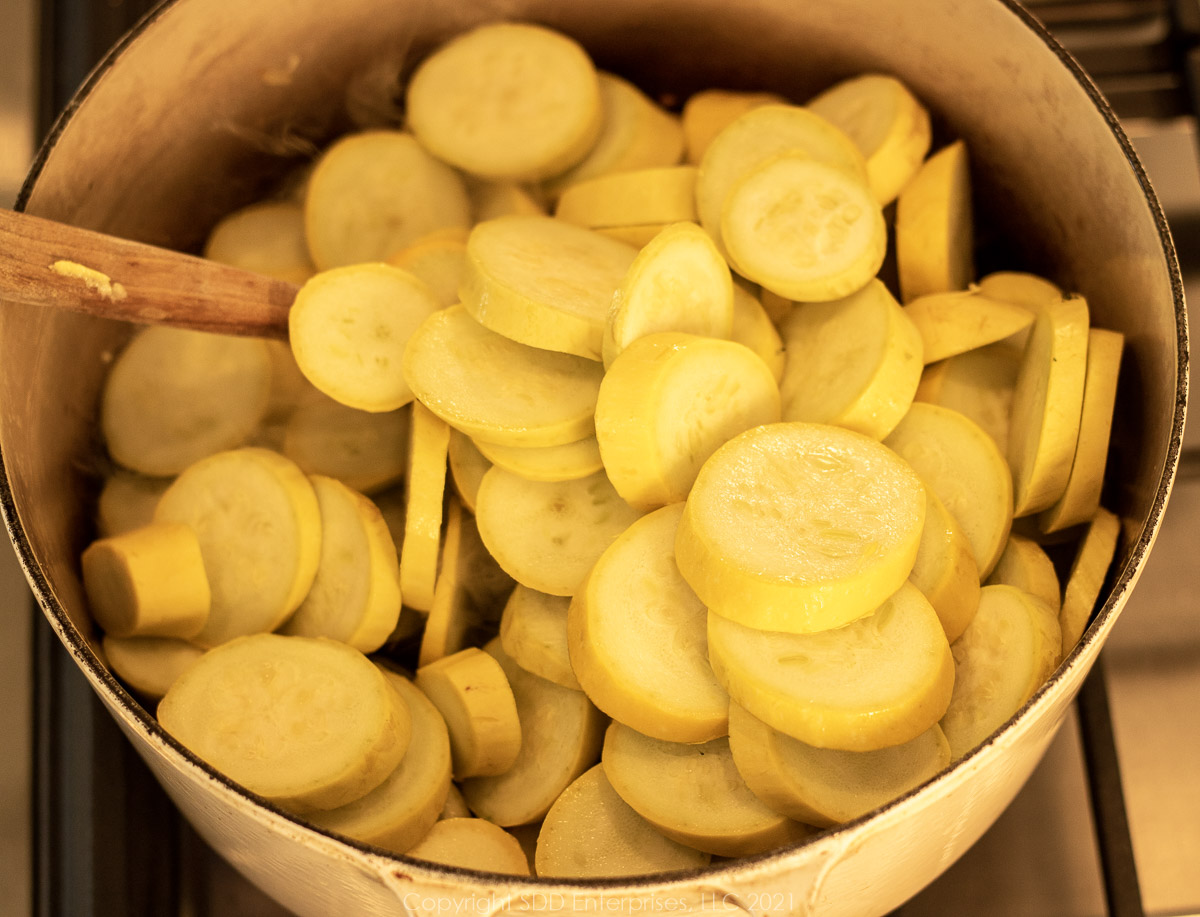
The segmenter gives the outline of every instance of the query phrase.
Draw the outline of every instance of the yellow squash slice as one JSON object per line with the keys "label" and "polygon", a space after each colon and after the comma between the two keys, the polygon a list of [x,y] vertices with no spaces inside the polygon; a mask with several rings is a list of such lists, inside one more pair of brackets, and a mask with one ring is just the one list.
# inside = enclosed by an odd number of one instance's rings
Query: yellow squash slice
{"label": "yellow squash slice", "polygon": [[548,812],[538,835],[535,855],[536,873],[540,878],[603,878],[699,869],[711,861],[710,855],[683,845],[666,837],[625,802],[611,786],[600,763],[585,772],[566,788]]}
{"label": "yellow squash slice", "polygon": [[266,341],[154,325],[139,331],[119,354],[106,379],[100,406],[100,424],[110,456],[123,467],[151,476],[173,476],[203,457],[244,444],[265,417],[270,393],[271,359]]}
{"label": "yellow squash slice", "polygon": [[977,615],[954,646],[955,676],[953,698],[940,724],[950,745],[952,759],[957,760],[977,746],[1018,711],[1052,672],[1059,659],[1060,635],[1058,622],[1050,607],[1039,599],[1012,586],[994,585],[983,587]]}
{"label": "yellow squash slice", "polygon": [[476,647],[470,647],[419,668],[416,674],[416,685],[440,711],[448,729],[455,779],[506,772],[513,765],[523,744],[522,732],[513,691],[504,671],[493,657]]}
{"label": "yellow squash slice", "polygon": [[1014,516],[1029,515],[1049,508],[1062,497],[1068,482],[1078,439],[1087,363],[1089,315],[1086,301],[1081,297],[1070,297],[1045,307],[1038,315],[1026,346],[1014,391],[1008,453],[1014,484]]}
{"label": "yellow squash slice", "polygon": [[694,223],[683,222],[667,226],[643,247],[614,295],[606,321],[602,350],[604,365],[609,368],[616,356],[637,338],[653,332],[676,331],[726,339],[731,336],[734,315],[733,286],[728,266],[708,235]]}
{"label": "yellow squash slice", "polygon": [[504,216],[515,215],[545,215],[547,210],[540,196],[524,185],[509,181],[487,181],[468,178],[468,192],[471,199],[474,222],[478,223]]}
{"label": "yellow squash slice", "polygon": [[996,271],[982,277],[979,281],[980,292],[987,296],[1017,304],[1037,313],[1045,307],[1064,298],[1062,290],[1055,284],[1047,279],[1031,273],[1019,271]]}
{"label": "yellow squash slice", "polygon": [[190,751],[247,789],[283,807],[302,813],[339,807],[363,796],[383,782],[405,755],[412,733],[411,714],[382,674],[363,654],[344,644],[325,639],[259,634],[231,641],[206,653],[179,677],[158,706],[157,717],[164,729]]}
{"label": "yellow squash slice", "polygon": [[442,233],[434,233],[415,242],[391,256],[386,263],[409,272],[425,283],[438,303],[444,308],[459,302],[458,292],[465,274],[466,254],[466,233],[459,237]]}
{"label": "yellow squash slice", "polygon": [[239,209],[222,218],[209,233],[203,253],[206,258],[297,284],[303,284],[316,270],[309,256],[305,234],[303,206],[293,201],[260,201]]}
{"label": "yellow squash slice", "polygon": [[577,441],[592,435],[596,398],[603,372],[601,364],[572,355],[541,350],[512,341],[480,325],[460,306],[434,313],[416,332],[405,354],[404,373],[418,400],[450,425],[477,440],[522,447],[553,446]]}
{"label": "yellow squash slice", "polygon": [[411,436],[408,451],[404,536],[400,548],[400,587],[405,604],[420,611],[429,611],[434,600],[441,540],[449,435],[449,426],[418,402],[412,404]]}
{"label": "yellow squash slice", "polygon": [[554,216],[573,225],[595,229],[652,224],[670,224],[683,221],[697,221],[696,188],[697,170],[695,166],[680,165],[615,172],[578,182],[565,188],[557,202]]}
{"label": "yellow squash slice", "polygon": [[989,298],[976,289],[926,294],[911,300],[903,309],[918,329],[922,338],[925,363],[932,363],[1002,340],[1025,330],[1034,322],[1034,312],[1008,301]]}
{"label": "yellow squash slice", "polygon": [[736,768],[728,739],[723,737],[698,744],[684,744],[647,737],[615,721],[606,731],[602,760],[606,776],[620,797],[667,837],[700,850],[723,856],[740,856],[762,852],[805,838],[812,829],[770,809],[751,790]]}
{"label": "yellow squash slice", "polygon": [[560,482],[534,482],[494,466],[485,474],[477,496],[476,518],[482,542],[504,571],[524,586],[552,595],[573,596],[600,554],[641,514],[622,500],[603,472],[575,480]]}
{"label": "yellow squash slice", "polygon": [[194,638],[206,624],[211,603],[211,594],[197,535],[188,525],[176,522],[153,522],[128,532],[94,541],[83,551],[81,562],[83,582],[92,616],[105,633],[117,637],[148,636]]}
{"label": "yellow squash slice", "polygon": [[1094,328],[1089,330],[1088,351],[1078,437],[1067,483],[1060,499],[1038,516],[1038,524],[1043,532],[1054,532],[1089,521],[1098,510],[1103,487],[1124,337],[1117,332]]}
{"label": "yellow squash slice", "polygon": [[595,144],[604,123],[597,72],[586,51],[570,37],[541,26],[522,23],[494,23],[480,26],[445,43],[419,65],[408,85],[405,105],[409,124],[424,146],[440,159],[479,177],[496,180],[533,181],[556,175],[577,164]]}
{"label": "yellow squash slice", "polygon": [[954,684],[954,661],[937,613],[916,587],[906,582],[872,614],[840,628],[809,634],[791,634],[752,629],[710,611],[708,625],[709,654],[714,670],[733,700],[776,729],[813,746],[851,751],[869,751],[906,743],[938,722],[948,706]]}
{"label": "yellow squash slice", "polygon": [[114,674],[136,692],[154,700],[162,699],[177,678],[203,654],[203,649],[183,639],[167,637],[136,637],[120,638],[105,634],[101,642],[102,655]]}
{"label": "yellow squash slice", "polygon": [[953,643],[965,629],[976,612],[980,591],[980,577],[970,542],[953,516],[932,490],[927,488],[927,511],[920,544],[909,581],[925,595],[937,613],[949,642]]}
{"label": "yellow squash slice", "polygon": [[783,340],[770,315],[756,296],[748,291],[740,283],[735,283],[733,295],[733,322],[731,339],[748,347],[762,358],[778,383],[783,379],[786,362]]}
{"label": "yellow squash slice", "polygon": [[871,613],[904,583],[911,571],[924,526],[925,489],[910,467],[877,441],[841,428],[813,424],[783,423],[754,428],[728,442],[705,463],[687,500],[676,540],[676,560],[683,576],[708,608],[751,627],[800,633],[836,628]]}
{"label": "yellow squash slice", "polygon": [[484,872],[523,876],[529,875],[529,864],[521,845],[513,835],[485,819],[468,817],[438,820],[420,841],[406,852],[409,857]]}
{"label": "yellow squash slice", "polygon": [[916,400],[940,405],[963,414],[980,426],[995,442],[1002,455],[1007,455],[1012,398],[1023,350],[1011,340],[1005,340],[966,352],[926,367],[916,394]]}
{"label": "yellow squash slice", "polygon": [[572,666],[568,646],[568,609],[571,600],[567,597],[550,596],[517,584],[505,605],[500,622],[499,636],[503,650],[520,667],[565,688],[582,690]]}
{"label": "yellow squash slice", "polygon": [[950,763],[950,750],[946,738],[937,724],[902,745],[864,752],[845,751],[812,747],[772,728],[735,703],[730,710],[729,743],[737,769],[751,790],[771,809],[806,824],[823,828],[852,820],[903,795],[937,774]]}
{"label": "yellow squash slice", "polygon": [[1064,590],[1059,618],[1062,636],[1061,653],[1063,657],[1072,651],[1086,629],[1109,567],[1114,559],[1120,536],[1120,518],[1101,506],[1089,525],[1073,561]]}
{"label": "yellow squash slice", "polygon": [[976,424],[957,412],[935,405],[916,402],[884,443],[908,463],[949,510],[970,542],[981,579],[989,575],[1004,548],[1012,523],[1012,476],[994,441]]}
{"label": "yellow squash slice", "polygon": [[451,428],[448,448],[448,464],[452,484],[464,507],[473,513],[475,509],[477,492],[483,476],[491,466],[491,462],[484,457],[470,437],[458,430]]}
{"label": "yellow squash slice", "polygon": [[315,390],[311,390],[302,397],[286,421],[281,446],[282,453],[293,461],[306,473],[336,478],[347,486],[363,493],[375,493],[401,481],[405,472],[410,434],[411,411],[409,406],[386,412],[368,412],[345,405]]}
{"label": "yellow squash slice", "polygon": [[691,95],[684,104],[681,117],[686,147],[686,161],[698,165],[712,140],[734,120],[752,109],[766,105],[785,105],[788,101],[775,93],[732,91],[720,89],[705,89]]}
{"label": "yellow squash slice", "polygon": [[1053,562],[1041,546],[1031,539],[1011,532],[1001,557],[987,580],[987,585],[1011,585],[1045,601],[1057,615],[1062,603],[1061,587]]}
{"label": "yellow squash slice", "polygon": [[96,523],[100,536],[105,537],[120,534],[144,526],[152,521],[156,505],[163,492],[170,486],[172,479],[151,477],[116,469],[106,478],[97,501]]}
{"label": "yellow squash slice", "polygon": [[644,734],[675,742],[704,742],[726,734],[729,697],[718,682],[708,661],[706,610],[679,573],[674,561],[674,545],[682,504],[664,507],[638,520],[604,552],[571,602],[566,624],[571,666],[584,690],[601,711]]}
{"label": "yellow squash slice", "polygon": [[429,286],[409,272],[383,263],[352,265],[319,273],[301,288],[289,313],[290,342],[298,367],[314,386],[339,402],[368,412],[392,411],[410,402],[414,396],[401,370],[406,344],[423,320],[440,307]]}
{"label": "yellow squash slice", "polygon": [[883,206],[895,199],[920,168],[930,148],[932,135],[929,113],[922,104],[900,80],[885,74],[869,73],[841,81],[808,101],[805,106],[844,131],[856,144],[864,155],[870,187],[877,201]]}
{"label": "yellow squash slice", "polygon": [[430,232],[446,227],[469,227],[470,204],[462,178],[451,168],[430,154],[410,133],[392,130],[372,130],[345,136],[323,151],[309,179],[304,201],[306,238],[311,259],[320,271],[352,264],[383,261]]}
{"label": "yellow squash slice", "polygon": [[412,731],[408,749],[400,762],[378,787],[358,800],[337,808],[308,815],[310,821],[327,830],[398,853],[405,853],[424,836],[435,823],[451,788],[451,753],[447,728],[438,710],[414,684],[399,674],[386,669],[380,669],[410,711]]}
{"label": "yellow squash slice", "polygon": [[598,759],[605,719],[582,692],[562,687],[524,670],[505,654],[497,637],[483,648],[499,661],[512,686],[521,725],[522,742],[520,752],[510,769],[498,776],[470,778],[460,785],[464,796],[474,813],[504,827],[533,823],[541,819],[566,788]]}
{"label": "yellow squash slice", "polygon": [[293,462],[269,450],[246,448],[215,454],[187,468],[163,495],[155,509],[155,522],[176,522],[191,526],[198,538],[211,593],[211,607],[205,626],[193,639],[200,645],[212,647],[238,636],[273,630],[285,621],[307,595],[319,567],[321,536],[320,509],[311,483]]}
{"label": "yellow squash slice", "polygon": [[921,376],[922,342],[917,328],[882,282],[872,279],[865,287],[845,298],[827,303],[802,303],[792,310],[781,327],[787,358],[780,387],[784,419],[839,425],[880,440],[889,434],[910,407]]}
{"label": "yellow squash slice", "polygon": [[533,447],[511,446],[491,443],[481,440],[475,443],[475,447],[489,465],[498,466],[517,475],[533,481],[553,482],[573,480],[589,476],[602,470],[603,462],[596,436],[590,436],[576,442],[553,446]]}
{"label": "yellow squash slice", "polygon": [[606,317],[614,291],[618,288],[638,252],[634,248],[583,228],[550,217],[509,216],[476,225],[468,241],[466,278],[460,292],[465,309],[480,323],[511,340],[535,347],[599,360]]}
{"label": "yellow squash slice", "polygon": [[603,121],[600,136],[581,162],[546,184],[550,196],[556,196],[564,189],[577,182],[610,173],[676,165],[682,159],[684,139],[679,117],[665,110],[630,82],[613,74],[601,71],[598,75]]}
{"label": "yellow squash slice", "polygon": [[471,817],[471,812],[457,786],[452,781],[445,802],[439,815],[439,819]]}
{"label": "yellow squash slice", "polygon": [[746,429],[780,420],[779,389],[769,368],[753,351],[735,342],[680,332],[657,332],[637,338],[616,357],[601,383],[595,415],[596,437],[607,475],[620,497],[636,509],[646,510],[685,499],[704,462],[723,444]]}
{"label": "yellow squash slice", "polygon": [[895,244],[901,299],[906,303],[926,294],[966,289],[974,275],[972,200],[967,148],[964,142],[960,140],[946,146],[928,158],[899,194],[896,207]]}
{"label": "yellow squash slice", "polygon": [[826,301],[842,298],[862,288],[879,272],[887,247],[887,231],[882,212],[863,179],[841,168],[809,157],[806,153],[788,152],[763,162],[744,174],[729,190],[720,217],[720,235],[732,266],[746,278],[787,299],[799,301]]}
{"label": "yellow squash slice", "polygon": [[284,633],[313,637],[322,636],[344,642],[365,653],[373,652],[381,647],[397,625],[401,607],[401,594],[396,548],[382,513],[372,501],[338,481],[324,476],[310,476],[321,514],[321,554],[316,576],[306,597],[282,628]]}
{"label": "yellow squash slice", "polygon": [[652,223],[603,227],[597,227],[594,231],[609,238],[631,245],[639,250],[649,243],[670,224],[657,222]]}
{"label": "yellow squash slice", "polygon": [[701,224],[720,244],[722,229],[722,217],[730,192],[747,174],[783,153],[799,153],[817,162],[835,167],[865,185],[867,177],[865,160],[853,141],[827,120],[803,107],[784,104],[767,104],[753,107],[733,120],[714,137],[700,160],[696,191],[697,213]]}
{"label": "yellow squash slice", "polygon": [[468,633],[473,621],[473,609],[466,583],[472,572],[469,568],[470,559],[464,543],[463,532],[467,522],[461,503],[453,498],[447,501],[445,533],[441,551],[441,560],[432,599],[422,635],[417,666],[425,666],[437,660],[461,651],[468,645]]}

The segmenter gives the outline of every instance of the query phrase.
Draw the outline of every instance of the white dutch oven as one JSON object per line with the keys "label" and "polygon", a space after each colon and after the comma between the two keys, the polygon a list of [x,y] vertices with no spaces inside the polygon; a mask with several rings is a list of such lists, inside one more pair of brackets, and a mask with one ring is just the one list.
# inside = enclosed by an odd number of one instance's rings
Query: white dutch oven
{"label": "white dutch oven", "polygon": [[493,913],[745,911],[770,914],[877,915],[896,907],[938,875],[977,839],[1017,793],[1051,741],[1141,572],[1162,516],[1178,456],[1186,396],[1186,329],[1179,272],[1162,215],[1129,144],[1091,83],[1030,17],[1008,0],[602,0],[498,0],[494,3],[402,0],[180,0],[159,9],[107,59],[64,114],[36,163],[20,203],[30,212],[147,242],[193,248],[220,214],[253,198],[272,179],[358,116],[387,111],[395,76],[435,42],[482,19],[517,18],[545,22],[580,38],[601,65],[678,99],[703,86],[770,88],[800,100],[841,76],[870,69],[896,72],[940,115],[943,131],[967,139],[980,198],[981,237],[1010,240],[993,265],[1039,270],[1088,297],[1096,323],[1125,332],[1128,342],[1106,502],[1121,513],[1124,539],[1100,609],[1082,642],[1044,688],[987,744],[916,791],[869,816],[798,846],[693,873],[635,881],[538,883],[425,865],[328,836],[260,802],[201,763],[166,735],[99,662],[81,591],[76,558],[86,541],[99,459],[92,416],[107,358],[129,329],[93,319],[6,306],[0,312],[0,435],[3,513],[33,588],[57,634],[166,790],[209,843],[263,889],[300,915]]}

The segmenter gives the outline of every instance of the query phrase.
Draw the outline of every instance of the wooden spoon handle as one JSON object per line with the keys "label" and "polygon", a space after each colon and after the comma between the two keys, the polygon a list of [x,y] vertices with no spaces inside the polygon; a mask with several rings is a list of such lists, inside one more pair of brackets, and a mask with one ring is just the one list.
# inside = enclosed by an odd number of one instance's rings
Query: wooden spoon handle
{"label": "wooden spoon handle", "polygon": [[21,213],[0,209],[0,300],[58,308],[142,324],[166,324],[198,330],[287,340],[287,314],[299,288],[294,284],[178,252],[121,239]]}

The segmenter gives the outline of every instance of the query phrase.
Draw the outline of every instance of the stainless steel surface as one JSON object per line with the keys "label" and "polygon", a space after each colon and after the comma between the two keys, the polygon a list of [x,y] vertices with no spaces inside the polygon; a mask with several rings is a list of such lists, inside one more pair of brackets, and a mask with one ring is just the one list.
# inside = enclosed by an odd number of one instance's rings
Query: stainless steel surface
{"label": "stainless steel surface", "polygon": [[[1118,748],[1146,912],[1157,917],[1200,914],[1200,697],[1200,560],[1193,535],[1200,516],[1200,478],[1186,461],[1150,563],[1105,652]],[[1069,722],[1023,792],[991,831],[949,872],[902,910],[906,916],[951,914],[1092,917],[1105,912],[1078,738]],[[28,593],[10,547],[0,548],[0,693],[0,821],[0,913],[28,914],[31,906],[28,824],[29,748]],[[1200,175],[1194,119],[1148,120],[1127,123],[1175,230],[1193,302],[1200,302]],[[0,204],[9,205],[32,156],[34,16],[33,0],[0,0],[0,163]],[[264,913],[261,900],[226,868],[213,866],[208,854],[196,853],[190,885],[205,886],[209,912],[233,916]],[[1200,422],[1194,422],[1185,436],[1185,448],[1200,457]]]}

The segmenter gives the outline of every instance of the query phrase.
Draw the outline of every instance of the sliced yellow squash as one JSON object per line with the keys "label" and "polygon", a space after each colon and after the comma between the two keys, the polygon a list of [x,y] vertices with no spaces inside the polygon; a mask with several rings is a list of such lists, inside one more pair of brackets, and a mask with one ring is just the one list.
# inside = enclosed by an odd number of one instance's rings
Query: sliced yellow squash
{"label": "sliced yellow squash", "polygon": [[723,856],[740,856],[762,852],[805,838],[811,829],[769,808],[752,792],[736,768],[728,738],[722,737],[698,744],[683,744],[648,737],[615,721],[606,731],[602,760],[606,776],[621,798],[669,838],[700,850]]}
{"label": "sliced yellow squash", "polygon": [[476,225],[468,239],[466,275],[460,293],[465,308],[480,323],[511,340],[542,349],[557,351],[596,360],[600,360],[604,326],[613,293],[620,285],[637,253],[635,248],[562,220],[536,216],[508,216]]}
{"label": "sliced yellow squash", "polygon": [[784,419],[839,425],[879,440],[887,436],[909,409],[921,378],[922,342],[917,328],[882,282],[873,279],[857,293],[829,303],[800,303],[785,319],[781,329],[787,358],[780,387]]}
{"label": "sliced yellow squash", "polygon": [[566,632],[571,666],[582,688],[603,712],[647,735],[675,742],[704,742],[726,734],[729,697],[717,680],[708,661],[706,610],[681,576],[674,561],[674,542],[683,505],[675,503],[639,519],[603,553],[570,604]]}
{"label": "sliced yellow squash", "polygon": [[480,325],[462,307],[456,306],[433,314],[416,332],[405,354],[404,373],[418,399],[436,415],[472,438],[505,445],[527,447],[550,446],[577,441],[593,434],[595,403],[603,371],[601,364],[570,355],[541,350],[512,341]]}
{"label": "sliced yellow squash", "polygon": [[755,427],[725,444],[704,464],[687,500],[676,540],[676,560],[683,576],[708,608],[735,621],[761,629],[804,633],[839,627],[871,613],[902,585],[912,570],[925,518],[925,488],[909,466],[877,441],[842,428],[814,424],[782,423]]}
{"label": "sliced yellow squash", "polygon": [[1049,676],[1059,659],[1060,635],[1058,622],[1050,607],[1039,599],[1012,586],[995,585],[983,587],[977,615],[953,647],[955,673],[953,697],[940,724],[950,745],[952,759],[957,760],[981,743],[1019,709]]}
{"label": "sliced yellow squash", "polygon": [[901,191],[897,199],[895,223],[895,245],[901,300],[906,303],[926,294],[966,289],[974,276],[974,234],[971,187],[967,147],[960,139],[942,148],[927,159],[916,174]]}
{"label": "sliced yellow squash", "polygon": [[410,711],[381,673],[363,654],[342,643],[326,639],[259,634],[234,640],[207,652],[175,681],[156,710],[161,726],[190,751],[247,789],[283,807],[302,813],[339,807],[363,796],[383,782],[405,755],[412,732]]}
{"label": "sliced yellow squash", "polygon": [[758,355],[739,343],[680,332],[657,332],[637,338],[618,355],[601,381],[595,416],[596,438],[607,476],[622,499],[636,509],[646,510],[685,499],[703,464],[716,449],[741,432],[762,424],[777,422],[780,417],[779,390],[771,371]]}
{"label": "sliced yellow squash", "polygon": [[949,510],[970,542],[981,579],[989,575],[1004,548],[1012,523],[1012,476],[994,441],[976,424],[963,415],[940,406],[916,402],[884,443],[909,464]]}
{"label": "sliced yellow squash", "polygon": [[423,145],[437,157],[476,176],[498,180],[532,181],[554,176],[579,162],[596,142],[604,123],[597,72],[586,51],[574,40],[554,30],[528,23],[491,23],[474,28],[445,43],[419,65],[406,88],[406,112],[410,126]]}
{"label": "sliced yellow squash", "polygon": [[913,586],[906,582],[872,614],[839,628],[810,634],[781,633],[750,628],[710,611],[708,626],[709,655],[715,672],[733,700],[773,727],[812,746],[862,752],[903,744],[935,725],[946,711],[954,684],[954,661],[941,624],[929,601]]}
{"label": "sliced yellow squash", "polygon": [[754,794],[775,811],[810,825],[826,827],[856,819],[908,792],[938,773],[950,763],[950,746],[937,724],[901,745],[864,752],[815,748],[775,730],[736,703],[730,709],[729,743],[737,769]]}
{"label": "sliced yellow squash", "polygon": [[709,864],[711,856],[667,838],[626,803],[611,786],[601,764],[596,764],[568,786],[547,813],[537,839],[535,861],[537,876],[544,878],[604,878],[696,869]]}
{"label": "sliced yellow squash", "polygon": [[504,571],[524,586],[552,595],[567,596],[574,594],[602,551],[641,514],[620,498],[603,471],[584,478],[560,482],[534,482],[494,466],[485,474],[477,495],[476,519],[482,542]]}

